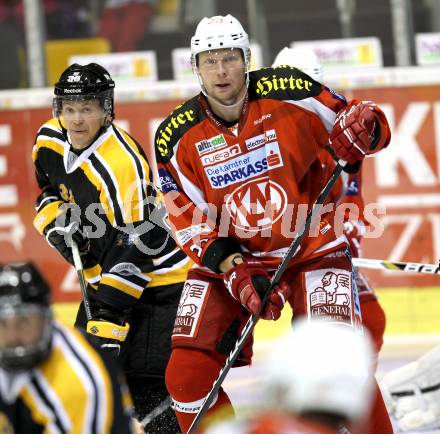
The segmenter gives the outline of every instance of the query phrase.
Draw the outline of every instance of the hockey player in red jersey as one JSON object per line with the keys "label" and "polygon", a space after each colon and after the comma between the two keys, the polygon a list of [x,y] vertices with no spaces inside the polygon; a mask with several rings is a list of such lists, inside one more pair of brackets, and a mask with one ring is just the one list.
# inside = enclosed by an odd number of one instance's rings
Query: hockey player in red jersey
{"label": "hockey player in red jersey", "polygon": [[373,354],[372,342],[368,335],[353,334],[347,327],[326,324],[319,321],[309,321],[299,320],[294,324],[292,333],[275,342],[261,366],[262,409],[255,416],[219,424],[208,430],[206,434],[334,434],[349,433],[356,434],[368,415],[372,402],[374,386],[371,361]]}
{"label": "hockey player in red jersey", "polygon": [[[172,337],[173,351],[167,367],[166,381],[182,431],[187,431],[250,315],[260,313],[262,298],[268,287],[270,275],[280,262],[302,224],[306,211],[315,201],[327,180],[318,155],[328,144],[336,157],[346,160],[354,171],[365,157],[386,147],[390,139],[390,130],[383,112],[372,102],[347,103],[344,97],[333,92],[295,68],[270,68],[249,72],[250,52],[247,34],[235,18],[228,15],[202,19],[191,41],[192,63],[202,88],[202,93],[181,105],[156,129],[155,144],[159,175],[175,239],[181,248],[195,261],[184,287]],[[334,207],[325,208],[296,253],[280,283],[271,294],[261,313],[262,319],[277,320],[288,298],[297,317],[324,318],[330,323],[344,323],[354,330],[361,329],[360,311],[355,287],[352,283],[352,266],[345,236],[334,231]],[[208,418],[221,408],[232,413],[232,407],[224,390],[220,389],[207,414]],[[252,355],[252,339],[248,339],[235,365],[249,365]],[[391,427],[382,401],[383,412],[375,433],[390,433]]]}
{"label": "hockey player in red jersey", "polygon": [[[345,215],[344,232],[349,244],[352,256],[361,257],[361,241],[370,223],[364,214],[365,205],[362,192],[362,169],[357,173],[346,174],[346,179],[340,178],[340,187],[333,199],[337,200],[337,194],[341,196],[339,203],[355,204],[358,213],[355,217],[347,211]],[[376,295],[367,278],[356,266],[354,271],[361,309],[363,326],[368,329],[374,341],[376,352],[376,360],[383,343],[386,321],[385,313],[380,304]],[[306,73],[316,81],[323,82],[324,77],[323,68],[317,56],[312,50],[304,48],[292,48],[284,47],[277,55],[272,66],[275,67],[283,65],[287,65],[295,67]],[[328,152],[322,152],[322,163],[329,166],[329,176],[334,165]]]}

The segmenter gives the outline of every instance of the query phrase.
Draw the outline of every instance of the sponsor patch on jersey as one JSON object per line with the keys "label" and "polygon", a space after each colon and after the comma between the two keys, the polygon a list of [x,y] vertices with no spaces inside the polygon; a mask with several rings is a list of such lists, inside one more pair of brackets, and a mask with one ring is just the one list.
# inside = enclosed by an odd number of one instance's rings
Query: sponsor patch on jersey
{"label": "sponsor patch on jersey", "polygon": [[277,137],[274,129],[266,131],[262,134],[258,135],[246,140],[245,143],[248,150],[254,149],[272,141],[276,140]]}
{"label": "sponsor patch on jersey", "polygon": [[203,233],[208,233],[212,231],[208,224],[204,223],[200,223],[175,232],[175,236],[176,240],[179,244],[179,245],[183,246],[187,243],[193,238]]}
{"label": "sponsor patch on jersey", "polygon": [[161,188],[161,190],[164,194],[169,192],[172,191],[180,191],[177,185],[172,177],[166,169],[160,168],[158,171]]}
{"label": "sponsor patch on jersey", "polygon": [[179,336],[192,337],[196,336],[198,329],[198,320],[208,298],[211,287],[208,282],[192,279],[188,279],[185,283],[182,292],[175,320],[173,332],[173,336]]}
{"label": "sponsor patch on jersey", "polygon": [[187,122],[193,122],[195,119],[195,115],[194,110],[190,110],[180,111],[175,111],[172,116],[167,119],[170,121],[166,124],[161,124],[157,131],[155,141],[156,147],[162,157],[168,161],[171,157],[172,153],[172,146],[170,146],[174,134],[178,132],[181,127],[187,124]]}
{"label": "sponsor patch on jersey", "polygon": [[358,176],[356,175],[351,179],[349,179],[348,186],[345,194],[349,196],[354,196],[359,194],[359,185]]}
{"label": "sponsor patch on jersey", "polygon": [[323,269],[306,272],[305,277],[307,296],[307,303],[308,315],[310,318],[317,317],[324,319],[330,323],[348,323],[354,326],[358,323],[356,300],[356,291],[352,289],[352,273],[343,269],[332,268],[330,269]]}
{"label": "sponsor patch on jersey", "polygon": [[279,147],[277,142],[271,142],[266,145],[244,155],[228,160],[227,162],[208,167],[204,169],[210,183],[213,188],[218,189],[253,178],[265,173],[270,170],[283,166],[283,163]]}
{"label": "sponsor patch on jersey", "polygon": [[126,276],[135,275],[140,275],[141,271],[137,266],[132,263],[127,262],[123,262],[118,264],[117,264],[110,269],[109,272],[111,273],[115,273]]}
{"label": "sponsor patch on jersey", "polygon": [[221,162],[221,161],[225,161],[234,156],[238,155],[242,153],[239,144],[234,145],[214,152],[203,156],[201,156],[202,166],[206,166]]}
{"label": "sponsor patch on jersey", "polygon": [[220,134],[209,139],[203,140],[195,144],[197,150],[199,155],[203,155],[214,151],[223,148],[227,146],[227,142],[226,141],[223,134]]}

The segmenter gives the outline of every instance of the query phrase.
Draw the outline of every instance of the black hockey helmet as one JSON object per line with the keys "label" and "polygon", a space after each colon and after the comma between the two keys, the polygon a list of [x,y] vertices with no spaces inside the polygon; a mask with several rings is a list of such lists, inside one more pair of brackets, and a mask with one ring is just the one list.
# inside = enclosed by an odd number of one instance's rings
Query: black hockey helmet
{"label": "black hockey helmet", "polygon": [[54,91],[55,97],[53,103],[53,111],[54,117],[60,116],[63,100],[76,100],[99,99],[106,115],[110,115],[114,119],[114,91],[115,83],[106,69],[97,63],[90,63],[86,65],[80,65],[76,63],[69,66],[61,75],[59,81],[55,84]]}
{"label": "black hockey helmet", "polygon": [[44,278],[32,263],[15,263],[17,264],[0,265],[0,366],[6,370],[15,371],[21,371],[30,369],[46,358],[50,352],[52,337],[52,313],[50,308],[51,294],[50,287]]}

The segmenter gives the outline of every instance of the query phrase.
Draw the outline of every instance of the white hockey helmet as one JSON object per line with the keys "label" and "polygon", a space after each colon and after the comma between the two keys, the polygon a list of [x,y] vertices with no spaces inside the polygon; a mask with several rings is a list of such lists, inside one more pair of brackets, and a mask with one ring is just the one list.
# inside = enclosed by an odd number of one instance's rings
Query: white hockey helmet
{"label": "white hockey helmet", "polygon": [[288,65],[299,69],[307,74],[315,80],[319,82],[323,82],[323,68],[317,56],[313,50],[305,48],[292,48],[284,47],[278,54],[275,59],[272,66],[274,67],[282,65]]}
{"label": "white hockey helmet", "polygon": [[250,62],[250,46],[248,36],[241,24],[236,18],[229,14],[225,16],[204,17],[199,23],[194,35],[191,39],[191,62],[195,71],[196,66],[196,58],[199,53],[206,51],[227,48],[238,48],[242,50],[247,69],[249,68]]}
{"label": "white hockey helmet", "polygon": [[309,412],[333,414],[342,417],[351,422],[359,421],[369,409],[373,395],[373,378],[372,365],[373,353],[371,339],[367,336],[357,334],[349,325],[336,325],[317,320],[309,322],[301,319],[294,324],[292,334],[278,342],[264,364],[265,378],[265,386],[270,405],[275,406],[293,414],[300,414]]}

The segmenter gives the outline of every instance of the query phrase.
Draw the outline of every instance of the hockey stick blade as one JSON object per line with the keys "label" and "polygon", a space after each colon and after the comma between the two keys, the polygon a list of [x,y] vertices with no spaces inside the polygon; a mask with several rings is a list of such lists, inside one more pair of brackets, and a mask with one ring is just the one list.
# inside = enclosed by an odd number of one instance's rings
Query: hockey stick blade
{"label": "hockey stick blade", "polygon": [[382,260],[378,259],[362,258],[353,258],[352,260],[354,266],[364,268],[376,269],[392,271],[397,271],[414,273],[433,274],[440,274],[440,266],[433,264],[416,263]]}
{"label": "hockey stick blade", "polygon": [[[308,213],[302,228],[295,236],[282,261],[275,272],[271,280],[269,288],[260,305],[265,306],[265,302],[268,298],[273,289],[279,282],[290,261],[295,255],[299,249],[300,244],[307,233],[314,219],[318,213],[319,206],[323,204],[339,177],[346,163],[340,160],[336,166],[332,174]],[[239,338],[236,343],[234,348],[230,353],[225,363],[207,396],[205,398],[187,433],[188,434],[193,433],[199,424],[202,418],[209,408],[228,373],[242,349],[246,341],[249,337],[259,319],[259,314],[250,317],[246,323]]]}

